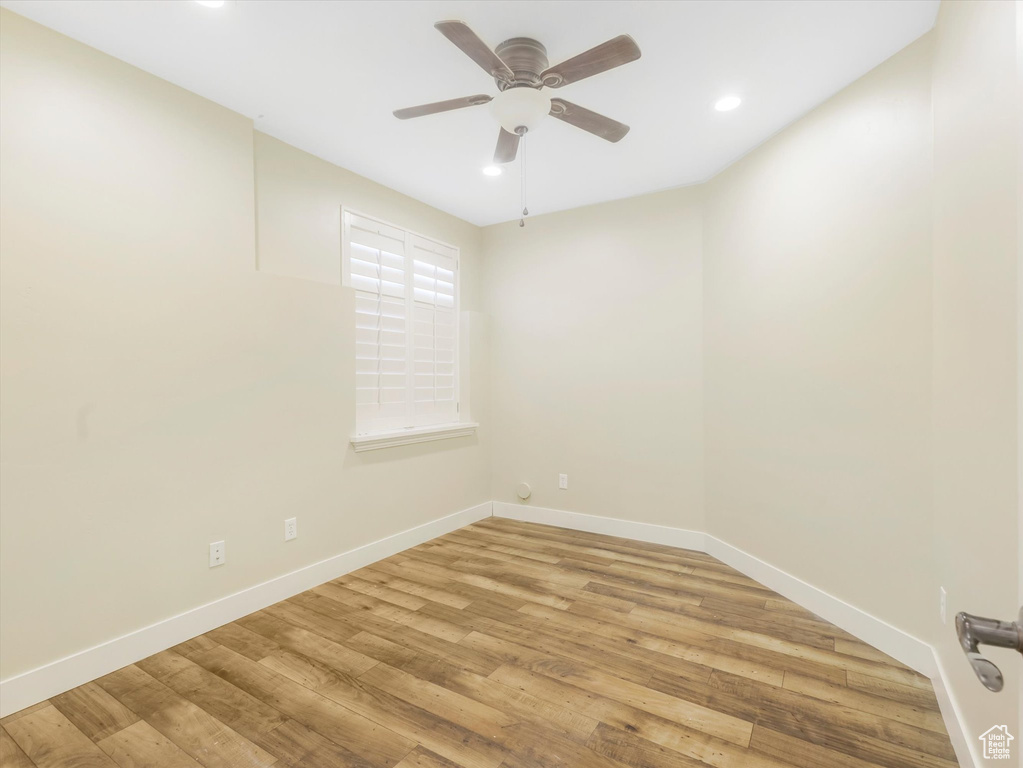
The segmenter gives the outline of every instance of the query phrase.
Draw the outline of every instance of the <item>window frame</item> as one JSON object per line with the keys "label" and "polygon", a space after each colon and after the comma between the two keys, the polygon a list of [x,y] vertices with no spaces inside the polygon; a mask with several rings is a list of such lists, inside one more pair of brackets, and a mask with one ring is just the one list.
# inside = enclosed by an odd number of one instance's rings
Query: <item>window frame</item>
{"label": "window frame", "polygon": [[[404,233],[406,337],[405,347],[407,370],[405,425],[397,427],[379,426],[374,428],[360,427],[357,403],[355,410],[355,423],[351,441],[356,451],[366,450],[451,437],[459,437],[474,433],[477,424],[467,420],[461,409],[463,352],[461,305],[461,263],[460,248],[454,245],[349,207],[341,206],[341,285],[355,291],[351,277],[351,217],[354,216]],[[454,322],[452,385],[455,408],[454,420],[445,420],[419,424],[415,424],[415,274],[413,248],[415,238],[454,252],[454,296],[451,311]]]}

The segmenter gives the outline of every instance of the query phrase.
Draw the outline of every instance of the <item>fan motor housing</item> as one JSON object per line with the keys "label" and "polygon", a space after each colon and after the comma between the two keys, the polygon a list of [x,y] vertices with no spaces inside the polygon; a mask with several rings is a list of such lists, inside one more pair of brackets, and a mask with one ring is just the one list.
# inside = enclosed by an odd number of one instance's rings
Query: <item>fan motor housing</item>
{"label": "fan motor housing", "polygon": [[539,42],[531,38],[517,37],[504,41],[496,47],[495,52],[500,59],[513,71],[515,78],[510,83],[495,77],[499,90],[503,91],[509,88],[526,86],[536,88],[541,87],[542,83],[540,74],[548,68],[549,64],[545,47]]}

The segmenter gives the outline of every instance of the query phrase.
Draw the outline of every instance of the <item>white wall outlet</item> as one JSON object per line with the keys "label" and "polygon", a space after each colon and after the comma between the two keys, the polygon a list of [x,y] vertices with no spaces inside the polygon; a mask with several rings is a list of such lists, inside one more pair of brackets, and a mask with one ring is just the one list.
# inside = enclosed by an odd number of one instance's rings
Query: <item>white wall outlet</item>
{"label": "white wall outlet", "polygon": [[568,490],[568,474],[559,474],[559,489]]}
{"label": "white wall outlet", "polygon": [[284,525],[285,535],[284,533],[285,542],[297,538],[297,517],[293,517],[285,520]]}
{"label": "white wall outlet", "polygon": [[209,545],[209,567],[215,567],[224,564],[226,560],[225,541],[220,541],[218,542],[214,542]]}
{"label": "white wall outlet", "polygon": [[947,593],[944,587],[939,587],[940,595],[940,617],[942,624],[947,624]]}

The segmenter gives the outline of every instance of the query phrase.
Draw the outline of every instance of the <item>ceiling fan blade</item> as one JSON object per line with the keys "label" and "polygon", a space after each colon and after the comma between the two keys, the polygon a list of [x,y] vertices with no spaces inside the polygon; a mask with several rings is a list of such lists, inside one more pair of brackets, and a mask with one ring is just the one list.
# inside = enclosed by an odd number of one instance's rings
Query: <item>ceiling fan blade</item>
{"label": "ceiling fan blade", "polygon": [[520,139],[519,135],[507,131],[501,127],[494,158],[495,164],[504,164],[509,163],[515,160]]}
{"label": "ceiling fan blade", "polygon": [[514,79],[514,73],[463,21],[442,21],[436,23],[435,27],[490,75],[493,77],[507,81]]}
{"label": "ceiling fan blade", "polygon": [[613,143],[622,139],[630,130],[629,126],[559,98],[551,99],[552,107],[549,115],[593,134]]}
{"label": "ceiling fan blade", "polygon": [[589,77],[625,64],[640,58],[641,52],[635,41],[628,35],[621,35],[576,56],[547,69],[540,76],[545,87],[557,88]]}
{"label": "ceiling fan blade", "polygon": [[433,103],[396,110],[392,113],[399,119],[407,119],[473,106],[485,104],[491,101],[493,97],[483,94]]}

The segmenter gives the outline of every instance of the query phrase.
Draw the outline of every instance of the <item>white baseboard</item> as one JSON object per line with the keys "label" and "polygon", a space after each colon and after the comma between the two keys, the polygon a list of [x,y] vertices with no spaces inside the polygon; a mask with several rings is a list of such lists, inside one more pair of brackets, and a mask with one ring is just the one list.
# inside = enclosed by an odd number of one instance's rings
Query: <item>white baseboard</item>
{"label": "white baseboard", "polygon": [[708,535],[706,552],[744,574],[821,617],[913,669],[929,677],[933,672],[933,652],[931,646],[876,617],[802,580],[797,577],[715,537]]}
{"label": "white baseboard", "polygon": [[951,742],[961,768],[977,768],[981,763],[975,747],[965,733],[962,716],[946,682],[944,670],[933,647],[925,642],[846,602],[805,582],[798,578],[715,537],[707,535],[707,553],[837,626],[930,679]]}
{"label": "white baseboard", "polygon": [[657,543],[705,552],[848,632],[861,640],[931,679],[942,715],[961,768],[977,768],[980,763],[962,725],[960,713],[946,683],[945,675],[932,646],[872,615],[718,538],[701,532],[512,503],[494,501],[492,509],[495,516]]}
{"label": "white baseboard", "polygon": [[701,551],[713,556],[919,672],[931,678],[938,703],[961,768],[979,768],[981,761],[962,724],[960,710],[947,684],[944,669],[930,645],[748,553],[703,532],[511,503],[494,501],[464,510],[335,556],[233,594],[14,677],[0,682],[0,717],[6,716],[284,599],[396,553],[493,515],[503,517]]}
{"label": "white baseboard", "polygon": [[401,532],[302,568],[201,606],[0,682],[0,718],[85,683],[318,585],[414,546],[491,516],[492,502],[485,503]]}
{"label": "white baseboard", "polygon": [[977,745],[980,743],[978,738],[970,738],[963,726],[964,720],[959,706],[947,683],[947,678],[944,666],[935,651],[933,658],[934,674],[929,675],[949,737],[961,768],[978,768],[986,762],[979,753]]}
{"label": "white baseboard", "polygon": [[706,534],[700,532],[658,525],[637,522],[513,503],[493,501],[494,516],[567,528],[683,548],[704,551]]}

